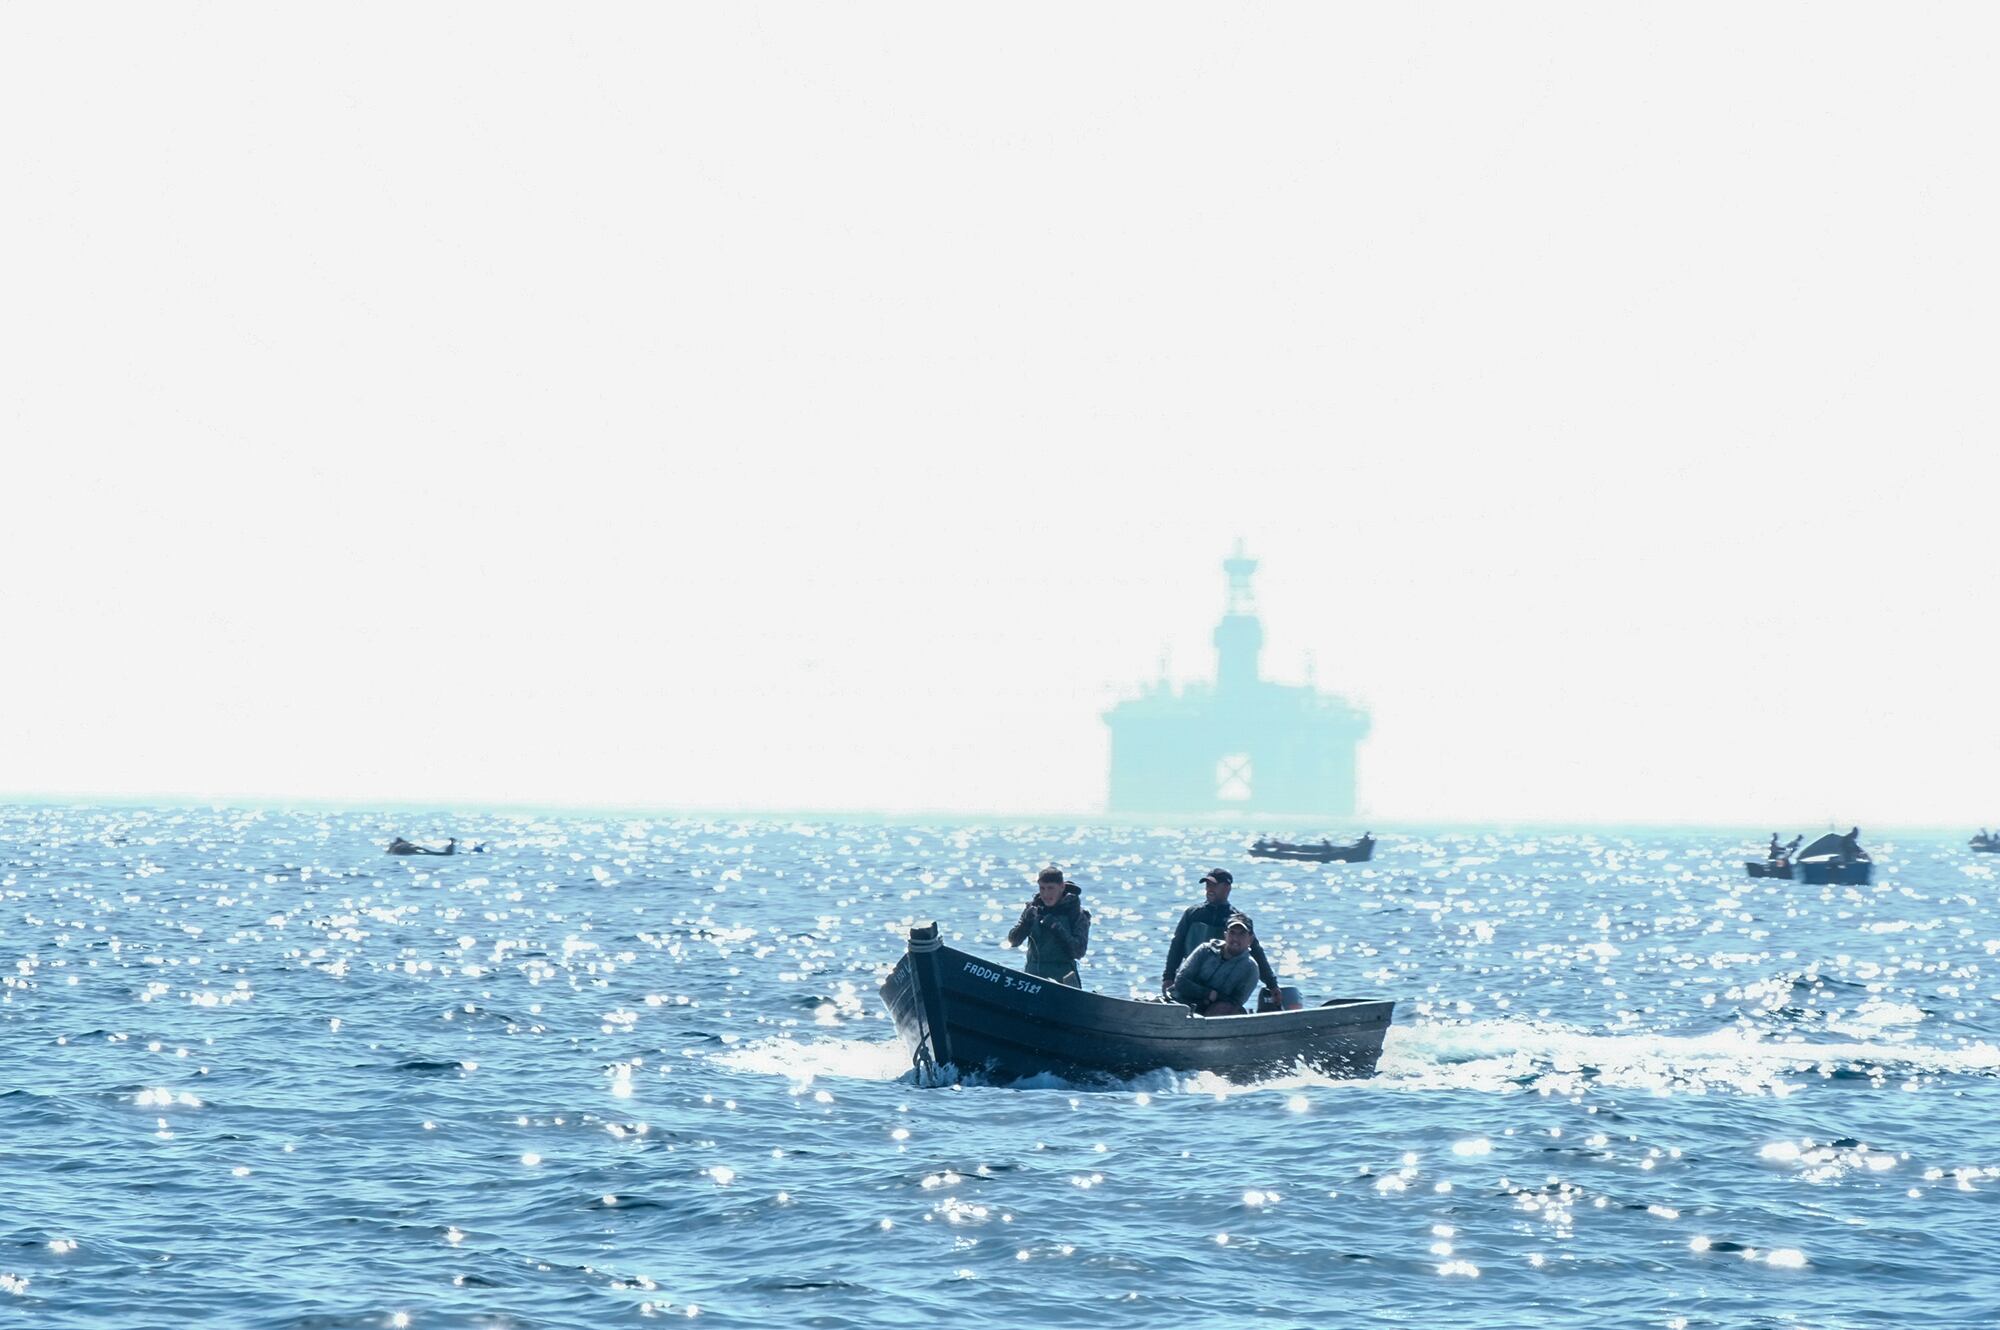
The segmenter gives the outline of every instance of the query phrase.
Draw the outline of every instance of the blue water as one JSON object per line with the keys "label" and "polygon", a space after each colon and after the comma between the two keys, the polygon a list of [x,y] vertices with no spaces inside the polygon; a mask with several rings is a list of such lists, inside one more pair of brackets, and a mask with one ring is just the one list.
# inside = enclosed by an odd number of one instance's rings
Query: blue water
{"label": "blue water", "polygon": [[[713,1325],[970,1326],[1157,1324],[1758,1327],[1989,1326],[2000,1320],[2000,883],[1959,837],[1869,837],[1879,881],[1862,889],[1747,880],[1739,860],[1763,838],[1695,831],[1392,834],[1369,866],[1255,865],[1218,829],[860,825],[13,807],[0,824],[0,1326],[603,1327],[694,1315]],[[874,994],[911,921],[939,920],[953,942],[994,957],[1039,865],[1065,865],[1096,915],[1085,982],[1118,994],[1152,989],[1171,927],[1206,865],[1230,865],[1274,959],[1309,995],[1382,995],[1399,1003],[1378,1078],[1356,1083],[1299,1074],[1248,1087],[1161,1075],[1128,1085],[920,1088]],[[395,834],[488,840],[482,855],[397,860],[380,849]]]}

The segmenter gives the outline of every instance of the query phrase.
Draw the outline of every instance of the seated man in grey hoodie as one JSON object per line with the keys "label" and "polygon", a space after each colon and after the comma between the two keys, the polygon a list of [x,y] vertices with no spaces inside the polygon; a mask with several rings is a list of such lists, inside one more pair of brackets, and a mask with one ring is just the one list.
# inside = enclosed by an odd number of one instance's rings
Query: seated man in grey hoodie
{"label": "seated man in grey hoodie", "polygon": [[1193,1007],[1198,1014],[1209,1016],[1244,1014],[1259,981],[1259,971],[1250,951],[1254,938],[1246,918],[1237,914],[1228,921],[1223,937],[1197,946],[1181,964],[1170,989],[1173,999]]}

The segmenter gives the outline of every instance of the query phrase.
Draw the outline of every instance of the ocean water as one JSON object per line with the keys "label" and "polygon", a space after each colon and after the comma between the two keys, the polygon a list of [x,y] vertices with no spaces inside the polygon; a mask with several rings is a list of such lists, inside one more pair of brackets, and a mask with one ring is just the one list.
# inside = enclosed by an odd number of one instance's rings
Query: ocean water
{"label": "ocean water", "polygon": [[[1696,830],[1378,833],[1371,865],[1260,865],[1242,858],[1244,836],[1214,828],[898,825],[21,807],[0,815],[0,1327],[604,1327],[691,1317],[718,1325],[957,1326],[1156,1324],[1757,1327],[1994,1326],[2000,1312],[2000,866],[1951,837],[1868,837],[1878,881],[1859,889],[1747,880],[1739,863],[1763,838]],[[1277,965],[1309,995],[1385,995],[1399,1004],[1378,1077],[1342,1083],[1303,1073],[1248,1086],[1164,1075],[1119,1085],[919,1086],[874,991],[912,922],[940,921],[953,944],[994,957],[1038,866],[1065,866],[1096,914],[1086,984],[1116,994],[1151,990],[1173,922],[1208,865],[1228,865]],[[393,834],[486,841],[486,853],[402,859],[381,852]]]}

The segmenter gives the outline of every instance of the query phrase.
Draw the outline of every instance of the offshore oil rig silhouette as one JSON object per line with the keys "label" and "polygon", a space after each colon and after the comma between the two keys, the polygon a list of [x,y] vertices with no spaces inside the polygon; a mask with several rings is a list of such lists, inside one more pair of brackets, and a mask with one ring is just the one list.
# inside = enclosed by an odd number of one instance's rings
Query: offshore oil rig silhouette
{"label": "offshore oil rig silhouette", "polygon": [[1223,565],[1228,581],[1228,606],[1213,635],[1217,658],[1216,680],[1177,689],[1163,677],[1140,696],[1120,703],[1103,714],[1112,734],[1108,810],[1115,813],[1254,813],[1345,816],[1355,811],[1357,746],[1371,728],[1368,714],[1344,698],[1319,692],[1311,683],[1289,686],[1260,678],[1259,659],[1264,636],[1249,583],[1258,565],[1239,543]]}

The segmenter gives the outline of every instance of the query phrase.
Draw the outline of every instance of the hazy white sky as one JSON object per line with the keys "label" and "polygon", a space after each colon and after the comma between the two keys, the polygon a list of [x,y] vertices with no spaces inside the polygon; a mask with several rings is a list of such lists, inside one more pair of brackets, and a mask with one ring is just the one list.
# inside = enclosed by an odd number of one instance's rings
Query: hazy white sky
{"label": "hazy white sky", "polygon": [[12,5],[0,10],[0,793],[159,793],[712,807],[1090,812],[1105,798],[1105,706],[1158,670],[1205,677],[1232,539],[1261,557],[1268,672],[1347,692],[1374,712],[1361,772],[1365,818],[1941,823],[2000,820],[1994,552],[2000,104],[1991,6],[888,5],[519,7],[482,5]]}

